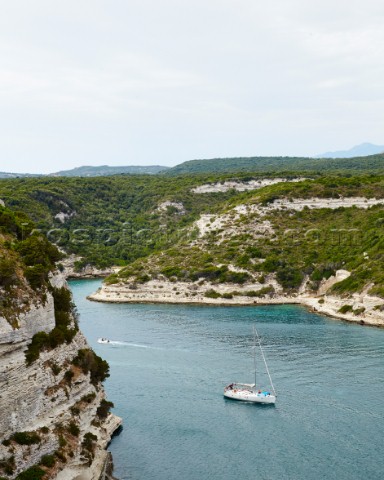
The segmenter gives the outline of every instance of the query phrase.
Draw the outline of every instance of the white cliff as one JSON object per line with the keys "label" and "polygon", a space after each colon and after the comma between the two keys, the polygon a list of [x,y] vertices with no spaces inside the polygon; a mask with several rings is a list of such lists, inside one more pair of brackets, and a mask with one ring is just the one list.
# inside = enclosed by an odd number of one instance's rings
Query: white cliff
{"label": "white cliff", "polygon": [[[41,351],[38,359],[27,366],[25,352],[35,333],[43,331],[49,334],[55,326],[55,314],[53,296],[48,292],[46,301],[37,305],[32,305],[29,310],[18,318],[18,328],[12,328],[5,318],[0,317],[0,477],[13,479],[21,472],[40,463],[43,456],[54,456],[54,465],[50,466],[38,465],[48,473],[46,478],[73,479],[81,474],[88,479],[99,479],[107,459],[106,447],[113,433],[121,425],[121,419],[109,413],[102,419],[97,414],[97,409],[105,396],[101,384],[91,381],[90,374],[72,363],[80,350],[88,350],[89,346],[79,330],[71,341],[62,343],[55,348]],[[34,432],[39,440],[29,445],[20,444],[14,435],[21,432]],[[87,432],[95,435],[90,443],[88,450],[81,445]],[[64,281],[56,276],[51,282],[57,286],[62,285]]]}

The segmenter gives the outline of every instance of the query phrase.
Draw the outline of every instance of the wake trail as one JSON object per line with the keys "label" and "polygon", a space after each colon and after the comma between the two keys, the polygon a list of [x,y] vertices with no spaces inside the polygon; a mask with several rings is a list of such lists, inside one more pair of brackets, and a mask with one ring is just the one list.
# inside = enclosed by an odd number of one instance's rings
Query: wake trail
{"label": "wake trail", "polygon": [[139,348],[143,348],[154,349],[157,347],[152,347],[148,345],[143,344],[139,344],[122,341],[114,341],[110,340],[108,343],[104,343],[104,345],[114,345],[129,346]]}

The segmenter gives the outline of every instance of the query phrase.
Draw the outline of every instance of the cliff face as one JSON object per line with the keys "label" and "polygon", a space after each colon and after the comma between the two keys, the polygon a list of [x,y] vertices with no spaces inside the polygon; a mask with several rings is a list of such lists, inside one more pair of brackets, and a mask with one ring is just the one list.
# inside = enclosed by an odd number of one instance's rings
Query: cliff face
{"label": "cliff face", "polygon": [[[105,395],[100,383],[91,377],[92,372],[75,363],[80,351],[91,352],[82,333],[79,330],[69,342],[65,341],[54,348],[42,349],[38,359],[27,365],[25,352],[37,332],[51,333],[56,324],[53,295],[47,291],[45,301],[31,306],[29,310],[18,317],[18,328],[13,328],[5,318],[0,317],[0,477],[12,478],[36,465],[45,473],[44,478],[71,479],[82,473],[89,479],[99,478],[107,456],[105,449],[113,432],[120,426],[121,420],[106,411],[100,413],[100,405],[105,403]],[[50,281],[58,288],[63,285],[63,279],[55,277]]]}

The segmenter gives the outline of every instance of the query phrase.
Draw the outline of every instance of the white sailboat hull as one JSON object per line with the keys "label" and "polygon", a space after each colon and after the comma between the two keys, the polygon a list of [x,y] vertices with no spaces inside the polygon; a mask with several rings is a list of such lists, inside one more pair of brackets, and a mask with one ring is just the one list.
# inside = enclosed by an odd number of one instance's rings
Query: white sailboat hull
{"label": "white sailboat hull", "polygon": [[230,388],[229,386],[224,389],[224,396],[231,399],[255,403],[272,404],[276,403],[276,396],[269,392],[256,391],[251,388],[252,387],[248,388],[243,385],[238,385],[234,384]]}

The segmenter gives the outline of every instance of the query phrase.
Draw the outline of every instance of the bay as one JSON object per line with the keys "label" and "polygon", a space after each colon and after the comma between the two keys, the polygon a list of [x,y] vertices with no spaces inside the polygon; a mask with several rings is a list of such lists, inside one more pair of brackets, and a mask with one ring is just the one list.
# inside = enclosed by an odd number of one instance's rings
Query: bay
{"label": "bay", "polygon": [[[296,306],[223,307],[143,304],[104,304],[87,301],[86,296],[100,287],[100,280],[74,280],[69,282],[80,316],[80,326],[94,350],[109,362],[111,375],[105,383],[108,398],[115,403],[114,412],[123,418],[124,428],[120,435],[114,438],[110,446],[114,459],[116,476],[120,479],[146,480],[151,479],[196,479],[229,480],[234,478],[275,480],[328,479],[381,479],[384,475],[383,436],[384,400],[384,330],[346,323],[318,315]],[[264,406],[232,401],[223,397],[223,386],[234,381],[253,382],[252,327],[255,323],[258,329],[278,395],[276,406]],[[98,337],[107,337],[115,343],[107,345],[97,344]],[[267,377],[260,370],[260,378],[267,386]]]}

